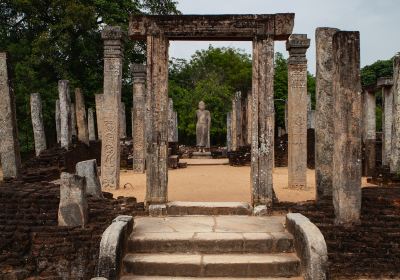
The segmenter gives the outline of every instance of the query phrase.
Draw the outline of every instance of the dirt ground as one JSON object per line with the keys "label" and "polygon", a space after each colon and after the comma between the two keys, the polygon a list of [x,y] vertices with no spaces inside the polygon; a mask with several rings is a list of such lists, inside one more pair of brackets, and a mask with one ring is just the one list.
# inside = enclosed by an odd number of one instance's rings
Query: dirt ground
{"label": "dirt ground", "polygon": [[[250,202],[250,167],[233,167],[225,165],[219,165],[217,166],[189,166],[185,169],[169,170],[168,199],[171,201],[194,201],[227,202],[231,201]],[[286,201],[295,202],[311,200],[315,199],[315,170],[307,170],[307,178],[308,190],[295,190],[287,188],[287,180],[288,168],[275,168],[273,173],[274,187],[277,196],[280,201]],[[134,174],[132,171],[121,171],[121,189],[116,191],[104,190],[113,193],[115,197],[120,196],[132,196],[136,197],[138,201],[143,201],[145,197],[145,190],[146,178],[144,174]],[[367,185],[366,178],[363,178],[363,186]]]}

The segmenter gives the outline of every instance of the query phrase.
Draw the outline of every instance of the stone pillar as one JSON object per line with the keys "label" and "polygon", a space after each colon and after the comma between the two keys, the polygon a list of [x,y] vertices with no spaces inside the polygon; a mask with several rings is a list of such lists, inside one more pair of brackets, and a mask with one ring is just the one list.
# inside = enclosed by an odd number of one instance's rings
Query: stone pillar
{"label": "stone pillar", "polygon": [[287,42],[287,49],[290,55],[288,62],[288,188],[305,189],[307,184],[307,110],[308,106],[307,77],[307,65],[306,52],[310,45],[310,39],[307,39],[307,35],[299,34],[292,34]]}
{"label": "stone pillar", "polygon": [[316,111],[312,110],[312,105],[311,96],[309,93],[308,97],[307,114],[307,129],[315,129],[315,112]]}
{"label": "stone pillar", "polygon": [[71,102],[69,90],[69,80],[61,80],[58,82],[58,86],[60,105],[60,115],[61,123],[60,127],[61,147],[62,147],[68,150],[70,148],[72,141],[72,133],[71,106]]}
{"label": "stone pillar", "polygon": [[289,112],[288,105],[288,100],[285,100],[284,109],[285,126],[285,130],[287,133],[288,129],[288,110]]}
{"label": "stone pillar", "polygon": [[58,214],[58,226],[82,226],[83,229],[88,222],[88,204],[86,198],[86,182],[85,178],[75,175],[63,172],[61,173],[60,196],[60,200]]}
{"label": "stone pillar", "polygon": [[122,76],[123,53],[122,44],[123,34],[120,27],[116,27],[106,26],[101,35],[104,42],[104,97],[102,109],[103,122],[102,127],[101,182],[103,188],[119,189],[120,171],[120,119]]}
{"label": "stone pillar", "polygon": [[274,41],[272,37],[255,38],[253,42],[253,65],[252,120],[251,179],[252,191],[252,203],[254,206],[259,205],[271,206],[273,198],[273,188],[272,173],[274,164],[273,160],[274,140],[274,46]]}
{"label": "stone pillar", "polygon": [[41,98],[39,93],[32,93],[30,97],[31,113],[33,132],[34,136],[35,148],[36,156],[39,156],[41,152],[47,149],[46,139],[43,121],[42,108],[42,103]]}
{"label": "stone pillar", "polygon": [[333,172],[333,201],[336,219],[336,224],[349,224],[358,222],[360,218],[361,202],[361,135],[362,131],[361,127],[362,109],[361,90],[360,67],[360,37],[359,32],[345,32],[339,31],[333,37],[334,76],[333,76],[334,116],[334,135]]}
{"label": "stone pillar", "polygon": [[168,142],[174,143],[178,142],[177,132],[177,113],[174,111],[173,102],[172,98],[169,98],[168,118]]}
{"label": "stone pillar", "polygon": [[238,151],[240,147],[241,145],[242,147],[242,107],[241,96],[241,92],[236,92],[234,97],[232,100],[232,150],[234,151]]}
{"label": "stone pillar", "polygon": [[227,115],[227,151],[230,152],[232,151],[232,112],[228,112]]}
{"label": "stone pillar", "polygon": [[103,94],[96,94],[95,97],[96,113],[97,125],[98,139],[101,140],[102,140],[102,134],[103,116],[102,111],[104,96]]}
{"label": "stone pillar", "polygon": [[60,103],[59,99],[57,99],[55,105],[55,117],[56,129],[57,139],[57,143],[60,143],[61,141],[61,124],[60,107]]}
{"label": "stone pillar", "polygon": [[76,164],[76,171],[77,175],[85,178],[86,180],[86,194],[90,195],[98,199],[99,199],[103,198],[100,181],[98,174],[98,170],[97,163],[95,159],[84,161],[83,161]]}
{"label": "stone pillar", "polygon": [[393,95],[393,113],[392,134],[391,151],[390,168],[390,172],[397,174],[400,172],[400,54],[398,54],[394,57],[393,74],[393,89],[392,87]]}
{"label": "stone pillar", "polygon": [[126,116],[125,103],[123,102],[121,102],[121,113],[120,118],[121,116],[120,125],[121,125],[120,130],[120,137],[121,139],[125,139],[127,137],[126,130]]}
{"label": "stone pillar", "polygon": [[146,204],[162,204],[168,201],[167,195],[168,173],[168,54],[169,40],[159,31],[154,31],[152,35],[147,37],[147,84],[146,107],[146,142],[147,156],[146,164],[147,168],[146,173],[147,180],[146,187]]}
{"label": "stone pillar", "polygon": [[132,127],[133,149],[133,171],[136,173],[144,173],[145,171],[146,148],[145,129],[145,115],[146,93],[146,65],[140,64],[134,64],[131,66],[133,78],[133,97],[132,120]]}
{"label": "stone pillar", "polygon": [[332,28],[317,28],[316,33],[316,98],[315,133],[315,166],[316,188],[316,200],[318,201],[325,197],[332,197],[333,163],[334,129],[334,120],[336,116],[334,109],[333,82],[334,65],[333,62],[333,48],[332,44],[333,36],[340,30]]}
{"label": "stone pillar", "polygon": [[383,108],[382,126],[383,130],[382,149],[382,166],[389,166],[390,162],[391,147],[392,133],[393,108],[393,94],[392,90],[393,84],[393,77],[385,77],[383,78],[379,78],[377,84],[378,88],[382,88]]}
{"label": "stone pillar", "polygon": [[174,119],[175,123],[174,127],[175,129],[174,138],[174,142],[177,143],[179,142],[179,136],[178,121],[178,114],[175,110],[174,113]]}
{"label": "stone pillar", "polygon": [[252,114],[252,94],[250,91],[247,96],[247,107],[246,111],[247,125],[247,140],[246,138],[247,145],[251,145],[251,134],[252,128],[251,130]]}
{"label": "stone pillar", "polygon": [[94,116],[94,112],[92,108],[89,108],[88,111],[88,127],[89,141],[96,141],[95,124]]}
{"label": "stone pillar", "polygon": [[375,173],[376,163],[376,102],[375,93],[372,91],[365,90],[362,97],[363,103],[363,117],[362,115],[363,130],[362,137],[365,150],[364,172],[365,176],[371,176]]}
{"label": "stone pillar", "polygon": [[75,104],[73,103],[70,104],[71,114],[71,137],[77,137],[77,124],[76,115]]}
{"label": "stone pillar", "polygon": [[16,115],[16,109],[14,92],[10,85],[10,79],[9,81],[7,54],[0,52],[0,130],[0,151],[3,175],[3,178],[7,179],[16,178],[20,178],[21,172],[21,162]]}
{"label": "stone pillar", "polygon": [[83,143],[84,143],[89,146],[89,141],[88,124],[85,105],[84,98],[80,88],[76,88],[75,91],[76,116],[78,129],[78,140]]}

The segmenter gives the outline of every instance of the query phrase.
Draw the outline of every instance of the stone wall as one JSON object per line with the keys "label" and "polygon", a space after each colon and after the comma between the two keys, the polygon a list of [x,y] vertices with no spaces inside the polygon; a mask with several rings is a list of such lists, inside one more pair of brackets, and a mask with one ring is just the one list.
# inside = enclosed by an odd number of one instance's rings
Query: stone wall
{"label": "stone wall", "polygon": [[104,193],[107,198],[103,200],[98,200],[88,197],[89,209],[89,224],[84,230],[79,227],[57,227],[57,215],[59,200],[59,186],[48,183],[34,183],[10,182],[0,184],[0,208],[4,210],[0,214],[0,279],[25,279],[32,277],[43,279],[89,279],[94,276],[95,267],[97,262],[99,246],[102,233],[117,215],[136,215],[143,211],[143,204],[137,204],[134,198],[126,199],[112,199],[109,194]]}

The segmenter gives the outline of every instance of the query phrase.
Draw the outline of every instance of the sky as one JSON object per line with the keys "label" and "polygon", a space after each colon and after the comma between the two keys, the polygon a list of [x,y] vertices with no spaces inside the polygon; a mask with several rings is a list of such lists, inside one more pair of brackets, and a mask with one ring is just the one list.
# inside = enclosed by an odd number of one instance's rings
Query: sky
{"label": "sky", "polygon": [[[369,65],[378,60],[384,60],[393,57],[400,49],[400,0],[177,0],[179,10],[184,14],[263,14],[286,13],[295,13],[295,25],[293,33],[307,34],[311,41],[311,45],[307,53],[309,71],[315,75],[315,28],[320,27],[333,27],[348,31],[360,31],[361,41],[361,66]],[[207,49],[210,44],[216,47],[234,47],[242,49],[251,54],[251,42],[205,42],[191,41],[189,42],[170,42],[170,57],[190,59],[196,50]],[[275,42],[275,50],[287,55],[284,42]]]}

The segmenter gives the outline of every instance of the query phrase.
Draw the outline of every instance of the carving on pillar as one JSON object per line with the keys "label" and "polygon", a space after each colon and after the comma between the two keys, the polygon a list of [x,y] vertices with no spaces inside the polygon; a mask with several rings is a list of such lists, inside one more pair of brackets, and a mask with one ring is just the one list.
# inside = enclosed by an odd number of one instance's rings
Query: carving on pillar
{"label": "carving on pillar", "polygon": [[307,65],[306,52],[310,44],[310,40],[306,35],[292,34],[287,42],[287,49],[290,54],[288,62],[288,188],[305,189],[307,186],[307,109],[308,105],[307,82]]}
{"label": "carving on pillar", "polygon": [[102,38],[104,41],[104,91],[102,111],[103,122],[102,129],[102,148],[101,183],[103,188],[110,188],[119,189],[120,156],[120,126],[122,73],[122,65],[123,53],[122,46],[123,34],[120,27],[115,27],[107,26],[102,32]]}

